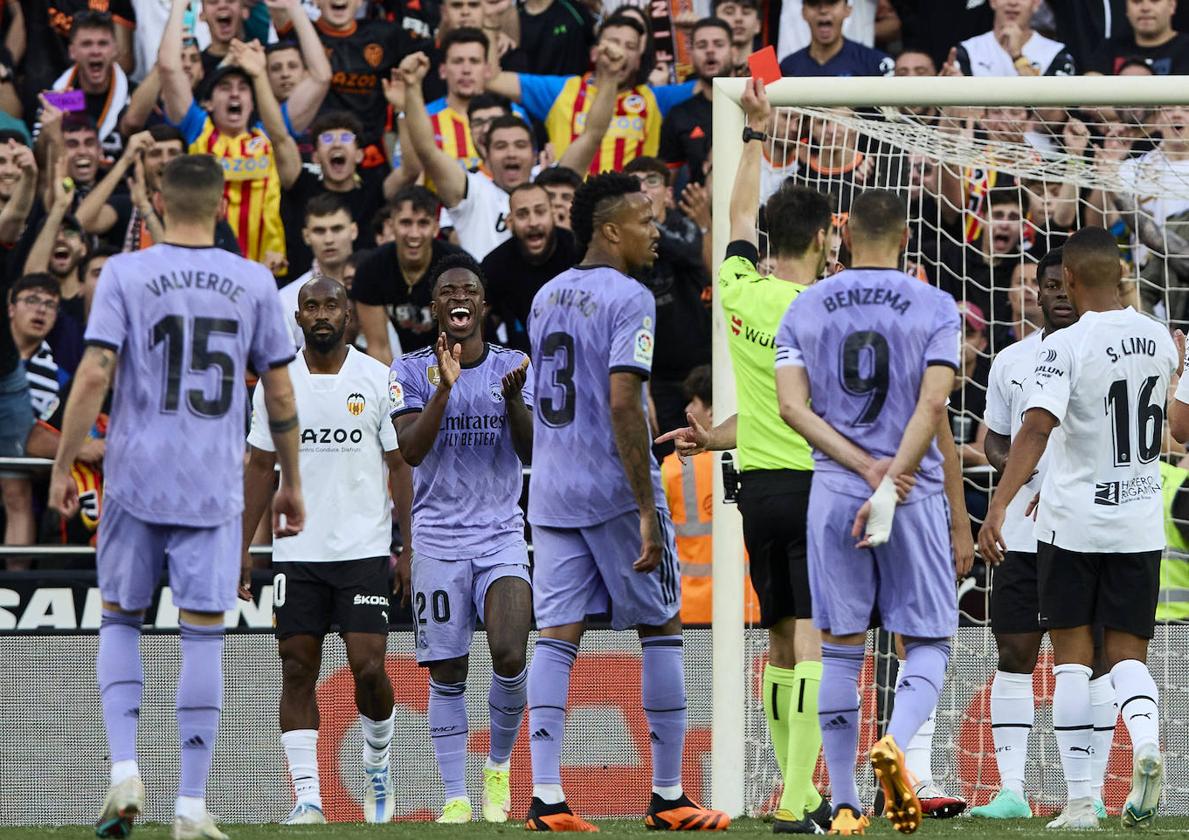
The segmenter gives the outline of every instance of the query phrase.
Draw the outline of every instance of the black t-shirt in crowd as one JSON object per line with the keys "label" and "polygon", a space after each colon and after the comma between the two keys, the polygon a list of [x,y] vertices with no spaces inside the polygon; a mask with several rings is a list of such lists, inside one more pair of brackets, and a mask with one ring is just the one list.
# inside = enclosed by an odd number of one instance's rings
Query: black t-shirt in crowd
{"label": "black t-shirt in crowd", "polygon": [[[320,108],[320,113],[347,111],[355,115],[365,127],[360,147],[379,144],[381,140],[387,111],[387,104],[381,83],[407,54],[418,49],[418,42],[401,26],[385,21],[363,20],[342,31],[330,29],[320,21],[316,24],[317,32],[330,61],[332,76],[330,88]],[[373,161],[365,158],[365,166],[371,168]],[[282,35],[289,36],[293,33],[290,26]]]}
{"label": "black t-shirt in crowd", "polygon": [[950,50],[968,38],[984,33],[992,29],[993,15],[989,0],[972,0],[968,3],[955,0],[891,0],[901,20],[903,43],[925,51],[930,54],[939,69],[946,59]]}
{"label": "black t-shirt in crowd", "polygon": [[695,95],[673,107],[665,117],[662,125],[659,149],[659,157],[667,163],[677,166],[688,164],[690,181],[704,184],[703,164],[710,156],[712,133],[712,101],[703,95]]}
{"label": "black t-shirt in crowd", "polygon": [[656,309],[655,349],[651,373],[655,380],[682,381],[694,367],[711,362],[711,320],[710,311],[703,299],[703,293],[709,283],[709,276],[701,257],[701,239],[697,226],[687,217],[675,211],[668,211],[664,222],[658,226],[661,233],[657,260],[653,268],[643,280],[655,297]]}
{"label": "black t-shirt in crowd", "polygon": [[[431,313],[432,291],[428,278],[428,271],[409,286],[399,268],[395,243],[387,243],[371,251],[358,265],[349,296],[360,304],[383,306],[400,339],[400,353],[406,353],[432,345],[438,333]],[[460,249],[436,239],[432,246],[431,266],[447,255],[461,253]]]}
{"label": "black t-shirt in crowd", "polygon": [[[300,276],[311,268],[313,257],[312,252],[302,239],[306,203],[315,196],[327,191],[320,178],[308,169],[304,168],[291,188],[282,192],[281,213],[286,240],[286,251],[290,277]],[[358,228],[358,234],[354,244],[354,251],[369,250],[375,246],[372,220],[384,203],[382,181],[377,178],[359,178],[355,189],[345,193],[338,193],[345,201]]]}
{"label": "black t-shirt in crowd", "polygon": [[1127,0],[1047,0],[1054,17],[1056,26],[1055,38],[1065,44],[1074,59],[1077,68],[1093,70],[1098,69],[1088,63],[1109,39],[1129,39],[1133,31],[1126,16]]}
{"label": "black t-shirt in crowd", "polygon": [[581,75],[589,69],[591,47],[595,42],[594,22],[584,5],[570,0],[554,0],[545,11],[538,14],[529,14],[522,5],[519,11],[520,32],[521,36],[519,47],[527,56],[529,72],[546,75]]}
{"label": "black t-shirt in crowd", "polygon": [[1139,47],[1132,37],[1112,39],[1096,52],[1091,60],[1087,70],[1108,75],[1117,74],[1124,62],[1131,58],[1138,58],[1143,60],[1155,75],[1189,75],[1189,34],[1177,33],[1169,42],[1156,47]]}
{"label": "black t-shirt in crowd", "polygon": [[985,413],[987,384],[989,380],[990,360],[986,355],[979,355],[970,378],[959,377],[956,388],[951,392],[948,409],[949,417],[956,445],[973,444],[976,440],[979,427],[982,423]]}
{"label": "black t-shirt in crowd", "polygon": [[[513,237],[495,248],[483,260],[482,267],[487,280],[486,296],[492,314],[505,324],[507,332],[507,345],[529,353],[527,324],[533,298],[545,283],[577,263],[580,256],[572,232],[555,227],[555,247],[547,259],[539,264],[533,264],[524,256],[519,241]],[[488,340],[494,340],[495,333],[489,331]]]}

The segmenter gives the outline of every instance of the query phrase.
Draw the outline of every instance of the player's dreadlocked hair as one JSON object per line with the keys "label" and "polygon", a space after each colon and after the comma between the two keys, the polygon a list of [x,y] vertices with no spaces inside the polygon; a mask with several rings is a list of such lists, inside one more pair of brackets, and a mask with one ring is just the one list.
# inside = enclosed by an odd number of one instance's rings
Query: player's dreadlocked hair
{"label": "player's dreadlocked hair", "polygon": [[583,250],[589,246],[595,225],[601,224],[612,207],[624,196],[641,191],[639,180],[631,175],[613,172],[608,172],[588,179],[575,193],[571,211],[571,229],[578,243]]}
{"label": "player's dreadlocked hair", "polygon": [[429,274],[431,291],[435,291],[438,281],[442,275],[453,269],[463,269],[474,273],[478,278],[485,293],[487,289],[487,279],[479,263],[469,253],[462,252],[458,253],[452,253],[439,260],[430,267]]}

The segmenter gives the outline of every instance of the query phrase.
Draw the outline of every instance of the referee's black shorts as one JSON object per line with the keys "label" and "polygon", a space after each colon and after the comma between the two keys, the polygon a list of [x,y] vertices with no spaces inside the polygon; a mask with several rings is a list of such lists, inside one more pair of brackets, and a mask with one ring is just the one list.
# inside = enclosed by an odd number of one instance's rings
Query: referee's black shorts
{"label": "referee's black shorts", "polygon": [[762,626],[768,629],[784,618],[812,618],[812,608],[807,565],[807,513],[812,476],[812,471],[786,470],[750,470],[741,473],[738,504],[743,523],[744,540],[749,556],[750,578],[759,600]]}
{"label": "referee's black shorts", "polygon": [[1046,543],[1039,543],[1037,566],[1041,625],[1047,629],[1063,629],[1096,624],[1147,639],[1153,638],[1159,594],[1162,551],[1127,553],[1091,553],[1071,551]]}

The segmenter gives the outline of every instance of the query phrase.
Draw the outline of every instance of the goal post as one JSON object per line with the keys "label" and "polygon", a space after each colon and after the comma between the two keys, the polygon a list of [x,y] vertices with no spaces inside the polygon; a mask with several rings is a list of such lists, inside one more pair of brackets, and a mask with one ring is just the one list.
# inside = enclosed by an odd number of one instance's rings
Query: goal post
{"label": "goal post", "polygon": [[[1189,316],[1189,292],[1183,305],[1177,302],[1172,264],[1184,258],[1183,284],[1189,287],[1189,246],[1168,232],[1149,202],[1185,203],[1185,237],[1189,237],[1189,135],[1185,139],[1185,167],[1173,166],[1175,178],[1138,183],[1093,160],[1094,145],[1106,146],[1106,132],[1091,126],[1089,145],[1073,154],[1061,146],[1063,124],[1088,109],[1117,109],[1134,129],[1141,110],[1155,121],[1138,124],[1139,145],[1128,147],[1131,158],[1161,146],[1160,106],[1189,105],[1189,87],[1182,78],[1145,76],[1114,77],[916,78],[787,78],[765,88],[771,104],[791,114],[784,142],[797,145],[826,122],[851,139],[861,134],[876,168],[894,159],[897,173],[858,184],[819,174],[809,183],[845,203],[833,209],[844,214],[852,196],[865,187],[895,185],[906,192],[937,189],[937,219],[914,207],[907,220],[916,232],[908,257],[924,279],[950,285],[962,303],[984,292],[993,300],[982,316],[987,332],[1001,331],[980,353],[988,364],[1003,334],[1019,333],[1018,313],[1002,304],[1013,265],[1006,262],[988,288],[980,290],[967,262],[974,240],[963,240],[962,231],[990,225],[990,195],[980,208],[972,199],[979,190],[1013,190],[1021,208],[1018,264],[1033,265],[1042,242],[1051,245],[1069,232],[1047,216],[1041,221],[1026,208],[1045,205],[1035,194],[1052,191],[1053,202],[1072,202],[1073,228],[1113,213],[1095,206],[1095,192],[1118,194],[1122,200],[1113,210],[1134,253],[1145,248],[1165,261],[1153,270],[1145,269],[1136,255],[1128,269],[1153,314],[1166,320]],[[713,804],[733,815],[758,813],[767,807],[774,766],[766,741],[762,742],[763,716],[757,692],[763,632],[744,625],[742,525],[736,508],[723,502],[722,472],[716,468],[713,531],[713,710],[711,787]],[[742,148],[743,112],[739,103],[748,79],[720,78],[713,83],[713,351],[714,412],[717,423],[735,413],[736,394],[716,276],[730,238],[729,203]],[[980,795],[995,785],[990,730],[975,733],[969,705],[977,695],[986,714],[984,672],[963,663],[987,662],[993,674],[995,647],[983,616],[964,611],[960,662],[951,661],[951,676],[959,666],[971,684],[947,691],[939,710],[937,743],[945,741],[947,768],[964,767],[975,781],[954,792]],[[1152,646],[1162,692],[1183,697],[1189,669],[1182,650],[1189,627],[1160,628]],[[1019,142],[1002,142],[984,132],[977,109],[1026,109],[1031,135],[1021,130]],[[936,185],[945,177],[967,178],[986,170],[1005,173],[1000,186],[970,185],[971,206],[944,203]],[[917,118],[925,109],[967,109],[967,134],[945,130],[941,118]],[[968,498],[989,489],[989,467],[966,471]],[[1042,781],[1058,771],[1056,754],[1047,741],[1042,743]],[[1173,800],[1189,809],[1189,784],[1180,779]],[[976,600],[988,591],[985,579],[965,585]],[[942,248],[943,243],[963,254],[956,265]],[[1037,677],[1038,694],[1052,686],[1048,675]],[[865,714],[884,707],[864,697]],[[928,237],[937,239],[935,252],[921,244]],[[959,221],[941,224],[942,209]],[[1164,236],[1162,249],[1151,241]],[[1147,239],[1139,234],[1146,220]]]}

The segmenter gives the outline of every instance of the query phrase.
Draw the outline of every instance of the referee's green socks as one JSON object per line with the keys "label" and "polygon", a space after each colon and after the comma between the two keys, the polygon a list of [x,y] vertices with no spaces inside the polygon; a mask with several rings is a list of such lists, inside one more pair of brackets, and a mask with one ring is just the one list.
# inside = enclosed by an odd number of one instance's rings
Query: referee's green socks
{"label": "referee's green socks", "polygon": [[775,753],[784,781],[783,791],[778,808],[792,814],[794,819],[801,819],[806,811],[818,807],[821,800],[813,780],[821,744],[818,716],[818,696],[822,667],[820,662],[800,662],[794,669],[779,668],[768,664],[765,668],[763,680],[764,706]]}

